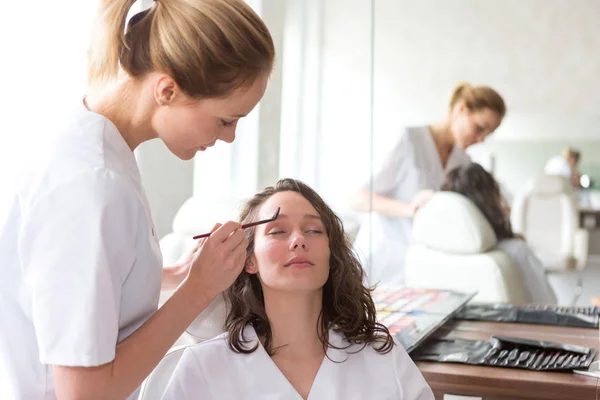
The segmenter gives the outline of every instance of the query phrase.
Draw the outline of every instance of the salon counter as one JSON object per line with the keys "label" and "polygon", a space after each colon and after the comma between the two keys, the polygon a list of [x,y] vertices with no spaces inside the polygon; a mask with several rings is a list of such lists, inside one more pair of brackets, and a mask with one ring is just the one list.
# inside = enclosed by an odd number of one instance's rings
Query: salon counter
{"label": "salon counter", "polygon": [[[463,399],[502,400],[548,399],[561,400],[589,400],[600,398],[600,379],[573,373],[544,372],[507,368],[463,365],[459,364],[428,362],[417,362],[417,365],[432,388],[437,400],[444,400],[445,395],[467,396]],[[501,335],[568,343],[597,349],[600,344],[599,330],[577,328],[507,323],[464,321],[450,321],[439,329],[433,336],[440,338],[487,339],[494,335]]]}

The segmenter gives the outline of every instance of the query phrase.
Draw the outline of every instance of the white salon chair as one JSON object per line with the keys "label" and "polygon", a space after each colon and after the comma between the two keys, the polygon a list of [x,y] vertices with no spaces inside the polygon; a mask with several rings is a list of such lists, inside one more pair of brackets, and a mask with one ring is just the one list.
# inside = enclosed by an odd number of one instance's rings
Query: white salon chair
{"label": "white salon chair", "polygon": [[[209,203],[193,197],[185,202],[176,214],[173,224],[173,231],[165,236],[160,243],[164,264],[167,265],[175,262],[191,248],[194,243],[193,236],[202,233],[210,231],[216,222],[222,222],[228,220],[235,220],[238,216],[242,202],[234,199],[217,199]],[[226,314],[226,306],[223,296],[219,295],[192,323],[144,382],[138,400],[160,400],[172,375],[186,347],[210,339],[223,333]],[[162,292],[160,302],[161,306],[169,298],[172,292]]]}
{"label": "white salon chair", "polygon": [[540,259],[546,270],[547,274],[576,273],[577,279],[572,300],[569,304],[575,305],[583,291],[583,270],[587,264],[589,243],[589,232],[579,227],[579,212],[578,201],[570,183],[566,177],[555,175],[541,175],[530,180],[523,191],[517,195],[511,209],[511,221],[514,231],[522,235],[536,256]]}
{"label": "white salon chair", "polygon": [[139,395],[138,400],[160,400],[177,365],[187,345],[174,347],[166,354],[153,371],[146,379],[143,383]]}
{"label": "white salon chair", "polygon": [[[239,214],[244,201],[232,198],[216,198],[210,202],[193,197],[185,202],[178,211],[173,222],[173,231],[161,239],[160,245],[163,256],[163,264],[168,265],[174,263],[188,251],[194,244],[193,236],[199,234],[210,231],[215,223],[230,220],[236,220]],[[196,319],[184,335],[176,342],[175,346],[193,344],[216,336],[222,333],[226,314],[225,302],[223,296],[219,295]],[[171,296],[172,292],[161,292],[160,303],[161,305]]]}
{"label": "white salon chair", "polygon": [[479,302],[497,302],[526,303],[530,301],[523,285],[520,272],[509,255],[502,251],[494,248],[497,240],[493,229],[479,209],[467,198],[459,194],[451,192],[437,192],[427,204],[420,209],[414,217],[413,228],[413,243],[409,248],[405,262],[405,284],[409,287],[444,289],[460,291],[477,292],[473,300]]}
{"label": "white salon chair", "polygon": [[516,196],[511,209],[511,221],[515,232],[523,235],[529,246],[549,272],[558,272],[572,270],[581,270],[586,266],[588,257],[589,233],[585,230],[579,228],[579,213],[577,200],[568,179],[562,176],[552,175],[540,175],[530,181],[524,190]]}
{"label": "white salon chair", "polygon": [[200,314],[188,328],[184,337],[185,344],[173,347],[165,356],[143,383],[138,400],[160,400],[175,369],[186,347],[210,339],[223,333],[226,313],[226,308],[224,298],[220,295],[213,301],[209,307]]}

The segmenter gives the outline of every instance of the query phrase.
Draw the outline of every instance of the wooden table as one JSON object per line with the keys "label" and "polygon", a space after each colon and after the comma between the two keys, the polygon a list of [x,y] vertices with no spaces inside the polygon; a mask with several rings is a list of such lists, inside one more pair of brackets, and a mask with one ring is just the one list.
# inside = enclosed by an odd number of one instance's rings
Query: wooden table
{"label": "wooden table", "polygon": [[[542,372],[508,368],[463,365],[459,364],[428,362],[417,362],[417,365],[432,388],[437,400],[443,400],[445,394],[471,396],[485,400],[515,400],[534,399],[573,400],[577,399],[588,400],[600,399],[600,379],[572,373]],[[451,321],[435,332],[434,337],[474,339],[488,339],[493,335],[502,335],[569,343],[587,347],[600,348],[600,338],[598,329],[588,329],[505,323],[461,321]]]}

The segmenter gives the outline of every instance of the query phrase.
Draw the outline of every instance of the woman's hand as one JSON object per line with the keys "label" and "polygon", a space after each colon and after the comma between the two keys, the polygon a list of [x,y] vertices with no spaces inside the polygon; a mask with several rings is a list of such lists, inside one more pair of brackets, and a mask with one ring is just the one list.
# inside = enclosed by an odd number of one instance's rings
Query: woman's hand
{"label": "woman's hand", "polygon": [[222,225],[218,224],[213,228],[211,236],[200,241],[197,252],[193,252],[189,272],[184,284],[194,286],[199,294],[213,298],[231,285],[240,273],[245,263],[248,240],[239,223],[230,221]]}
{"label": "woman's hand", "polygon": [[430,201],[435,191],[430,189],[424,189],[416,193],[410,203],[412,214],[413,216],[420,207],[424,205]]}

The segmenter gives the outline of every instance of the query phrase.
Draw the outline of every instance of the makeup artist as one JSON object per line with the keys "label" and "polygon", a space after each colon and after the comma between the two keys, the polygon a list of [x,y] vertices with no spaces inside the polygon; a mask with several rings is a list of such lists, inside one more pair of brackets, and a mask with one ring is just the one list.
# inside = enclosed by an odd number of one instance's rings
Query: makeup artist
{"label": "makeup artist", "polygon": [[[145,141],[157,138],[178,158],[188,160],[220,141],[233,143],[237,121],[248,114],[262,98],[274,61],[274,44],[265,24],[243,0],[158,0],[124,25],[133,0],[101,0],[90,53],[89,91],[23,175],[9,209],[0,211],[0,258],[3,267],[0,282],[0,398],[16,400],[57,399],[137,399],[137,388],[196,316],[222,291],[229,287],[242,270],[248,242],[239,224],[231,221],[215,227],[212,234],[176,266],[163,268],[159,245],[133,151]],[[157,312],[160,285],[179,288]]]}
{"label": "makeup artist", "polygon": [[391,150],[376,168],[371,181],[364,183],[354,200],[354,209],[364,212],[373,212],[372,224],[364,224],[357,236],[355,244],[364,266],[370,270],[369,283],[404,284],[404,258],[412,237],[412,218],[419,207],[429,200],[434,190],[438,190],[448,171],[458,166],[471,163],[465,151],[471,145],[481,142],[499,126],[506,112],[504,101],[496,91],[486,86],[473,86],[465,82],[457,86],[451,96],[448,114],[441,120],[428,126],[407,127],[399,133]]}

